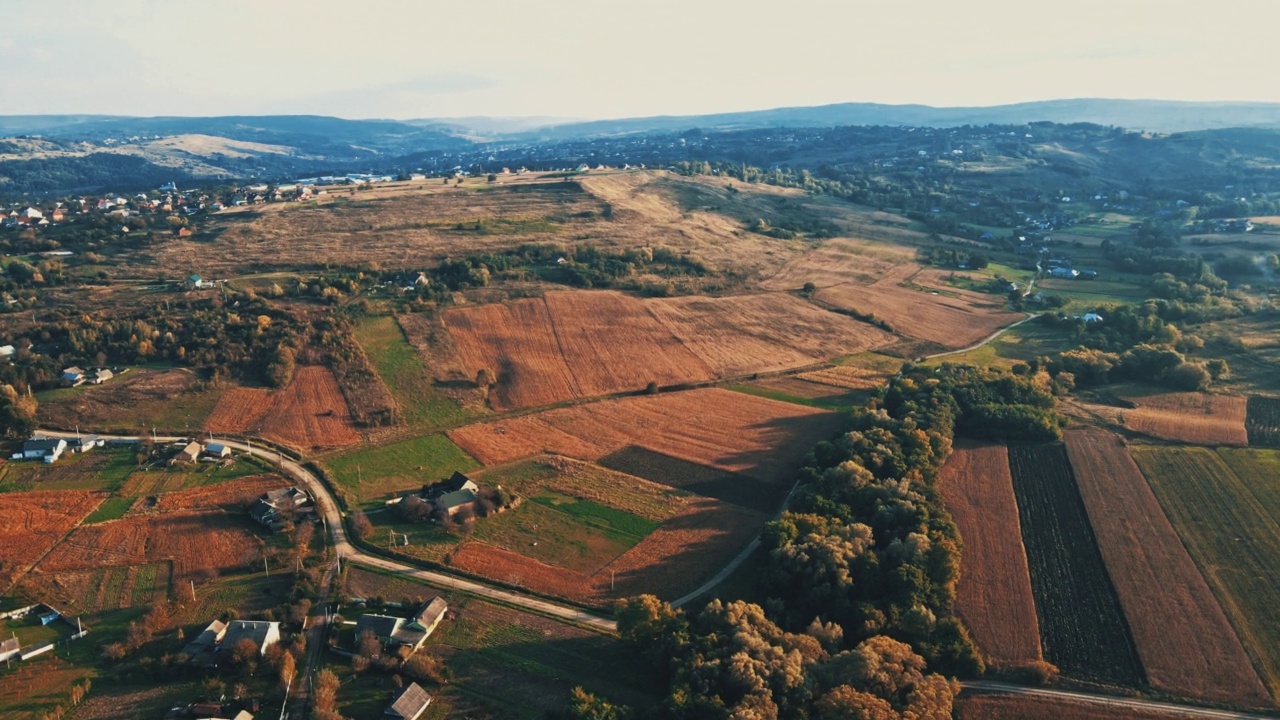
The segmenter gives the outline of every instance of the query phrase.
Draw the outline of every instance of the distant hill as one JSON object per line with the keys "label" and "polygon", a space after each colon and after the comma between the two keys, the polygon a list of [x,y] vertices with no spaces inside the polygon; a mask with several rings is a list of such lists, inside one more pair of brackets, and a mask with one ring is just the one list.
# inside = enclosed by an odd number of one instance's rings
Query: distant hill
{"label": "distant hill", "polygon": [[1165,133],[1233,127],[1257,127],[1280,128],[1280,103],[1193,102],[1150,100],[1069,99],[985,107],[933,107],[925,105],[890,105],[870,103],[850,103],[692,116],[661,116],[561,124],[542,128],[535,134],[557,139],[692,129],[754,129],[772,127],[810,127],[864,125],[900,125],[934,127],[1043,122],[1066,124],[1083,122]]}

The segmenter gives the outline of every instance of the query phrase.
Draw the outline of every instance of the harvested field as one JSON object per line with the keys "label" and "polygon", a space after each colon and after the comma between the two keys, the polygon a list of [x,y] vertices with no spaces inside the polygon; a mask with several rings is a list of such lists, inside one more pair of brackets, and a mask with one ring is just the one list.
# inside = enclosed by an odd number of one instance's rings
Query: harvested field
{"label": "harvested field", "polygon": [[820,248],[787,263],[777,274],[761,283],[763,287],[775,290],[794,290],[802,288],[806,283],[813,283],[818,289],[851,282],[863,284],[873,283],[894,267],[915,262],[915,251],[909,248],[893,244],[843,238],[826,241]]}
{"label": "harvested field", "polygon": [[1068,676],[1131,686],[1142,684],[1144,674],[1125,619],[1099,549],[1065,451],[1061,445],[1011,446],[1008,452],[1039,621],[1045,658]]}
{"label": "harvested field", "polygon": [[1126,427],[1158,438],[1205,445],[1245,445],[1248,441],[1246,429],[1246,398],[1242,396],[1187,392],[1176,392],[1129,398],[1138,408],[1118,411]]}
{"label": "harvested field", "polygon": [[501,464],[548,452],[591,461],[632,445],[690,462],[775,483],[794,467],[816,441],[832,436],[842,423],[836,414],[720,389],[701,389],[685,392],[616,399],[464,427],[448,432],[451,439],[485,465]]}
{"label": "harvested field", "polygon": [[820,289],[815,297],[819,302],[843,309],[869,315],[887,323],[895,332],[910,338],[931,342],[948,349],[959,349],[973,344],[1025,316],[1004,309],[1005,297],[943,287],[936,274],[916,265],[903,265],[894,268],[873,283],[865,284],[848,282]]}
{"label": "harvested field", "polygon": [[[280,475],[270,474],[259,474],[222,483],[162,494],[155,498],[155,502],[148,507],[147,512],[160,513],[180,512],[189,510],[223,508],[233,511],[237,511],[250,500],[268,491],[290,486],[290,482]],[[140,511],[136,507],[133,512]]]}
{"label": "harvested field", "polygon": [[1268,706],[1270,698],[1228,619],[1161,508],[1154,494],[1119,437],[1100,430],[1069,430],[1064,439],[1086,509],[1151,685],[1174,695],[1254,707]]}
{"label": "harvested field", "polygon": [[106,495],[87,491],[37,491],[3,494],[4,513],[0,513],[0,586],[0,592],[7,592],[14,582],[56,545],[85,517],[101,503]]}
{"label": "harvested field", "polygon": [[1128,706],[1116,706],[1091,703],[1080,703],[1052,698],[997,694],[983,694],[973,695],[967,692],[957,699],[955,716],[956,720],[1182,720],[1191,717],[1183,713],[1141,709]]}
{"label": "harvested field", "polygon": [[228,391],[205,423],[205,428],[214,432],[260,434],[264,437],[304,450],[331,449],[357,443],[360,438],[354,427],[345,399],[331,372],[320,366],[298,367],[289,385],[282,390],[269,393],[262,389],[238,388]]}
{"label": "harvested field", "polygon": [[260,565],[263,541],[249,529],[247,517],[207,512],[176,512],[158,516],[138,516],[79,528],[73,532],[40,562],[33,572],[43,574],[71,572],[111,566],[138,565],[169,561],[173,563],[173,580],[177,583]]}
{"label": "harvested field", "polygon": [[100,690],[97,686],[76,709],[74,716],[76,720],[136,720],[141,717],[163,717],[168,710],[181,703],[187,702],[194,688],[187,686],[166,683],[158,687],[134,688],[107,687]]}
{"label": "harvested field", "polygon": [[484,367],[496,374],[497,384],[490,393],[490,403],[499,410],[548,405],[567,400],[644,389],[650,381],[662,386],[710,380],[713,373],[647,312],[643,302],[614,292],[550,292],[543,298],[518,300],[508,305],[490,305],[449,311],[444,317],[462,362],[472,378]]}
{"label": "harvested field", "polygon": [[964,545],[961,561],[961,574],[957,588],[956,609],[987,658],[994,664],[1009,666],[1041,659],[1040,634],[1010,469],[1007,450],[1003,445],[969,444],[957,446],[941,471],[939,488],[946,506],[959,528]]}
{"label": "harvested field", "polygon": [[1280,480],[1276,480],[1280,459],[1273,451],[1225,449],[1219,452],[1197,447],[1133,447],[1131,451],[1181,539],[1221,603],[1273,697],[1280,695],[1280,562],[1280,509],[1274,504],[1280,492]]}
{"label": "harvested field", "polygon": [[100,385],[87,385],[77,388],[53,391],[51,398],[41,397],[38,415],[41,423],[51,426],[137,433],[140,426],[155,427],[164,430],[181,431],[185,428],[199,427],[219,401],[222,390],[205,387],[190,370],[164,370],[134,369]]}
{"label": "harvested field", "polygon": [[655,317],[720,377],[732,377],[806,367],[840,356],[852,354],[889,344],[894,338],[878,328],[817,307],[784,292],[716,298],[694,296],[650,301],[648,307]]}
{"label": "harvested field", "polygon": [[1261,396],[1249,396],[1247,400],[1247,412],[1245,421],[1249,445],[1263,447],[1280,447],[1280,399]]}
{"label": "harvested field", "polygon": [[877,389],[885,385],[892,373],[849,365],[837,365],[802,374],[797,377],[806,381],[849,390],[868,390]]}
{"label": "harvested field", "polygon": [[642,517],[661,522],[680,512],[688,503],[698,501],[697,497],[678,489],[587,463],[562,457],[551,456],[470,474],[473,478],[485,484],[499,484],[519,496],[530,497],[547,490],[607,505]]}

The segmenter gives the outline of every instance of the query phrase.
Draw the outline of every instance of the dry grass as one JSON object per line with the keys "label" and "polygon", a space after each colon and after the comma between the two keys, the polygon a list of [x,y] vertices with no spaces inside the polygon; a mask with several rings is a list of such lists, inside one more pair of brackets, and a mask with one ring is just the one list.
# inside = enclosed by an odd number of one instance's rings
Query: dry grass
{"label": "dry grass", "polygon": [[1218,601],[1181,542],[1144,477],[1118,436],[1095,429],[1067,431],[1066,446],[1099,546],[1117,592],[1149,680],[1154,687],[1178,695],[1251,706],[1268,706],[1271,700]]}
{"label": "dry grass", "polygon": [[1118,412],[1126,427],[1158,438],[1205,445],[1247,445],[1247,437],[1245,425],[1247,400],[1245,396],[1184,392],[1176,392],[1129,398],[1139,407]]}
{"label": "dry grass", "polygon": [[205,428],[215,432],[232,433],[251,432],[305,450],[318,450],[342,447],[358,442],[359,438],[342,392],[330,371],[320,366],[298,367],[288,387],[276,392],[250,388],[236,388],[226,392],[205,424]]}
{"label": "dry grass", "polygon": [[956,609],[986,656],[996,664],[1014,665],[1042,659],[1037,616],[1030,581],[1030,577],[1006,448],[1001,445],[973,444],[957,446],[942,470],[939,485],[946,506],[959,528],[964,544],[961,560],[961,576],[957,588]]}
{"label": "dry grass", "polygon": [[869,284],[849,282],[820,289],[815,297],[819,301],[835,307],[872,315],[888,324],[896,333],[951,349],[963,348],[976,343],[999,329],[1020,319],[1022,315],[1004,310],[1004,297],[945,287],[938,271],[913,265],[902,265],[892,269],[878,280]]}
{"label": "dry grass", "polygon": [[893,267],[914,262],[915,254],[913,250],[901,246],[864,240],[841,238],[828,241],[814,251],[790,262],[775,275],[762,283],[763,287],[776,290],[798,290],[808,283],[813,283],[818,289],[851,282],[865,284],[873,283]]}
{"label": "dry grass", "polygon": [[838,365],[802,374],[797,377],[806,381],[849,390],[868,390],[880,388],[886,384],[892,373],[880,369],[859,367],[850,365]]}
{"label": "dry grass", "polygon": [[447,312],[445,320],[462,362],[472,377],[483,367],[497,374],[498,383],[489,396],[491,404],[499,410],[546,405],[568,400],[644,389],[651,381],[661,386],[710,380],[712,372],[648,313],[641,301],[617,293],[570,291],[548,293],[545,298],[523,299],[507,305],[489,305]]}
{"label": "dry grass", "polygon": [[591,461],[632,445],[691,462],[772,481],[789,471],[817,440],[828,438],[841,424],[835,414],[720,389],[702,389],[685,392],[618,399],[547,411],[506,420],[471,425],[448,432],[450,439],[487,466],[548,453]]}
{"label": "dry grass", "polygon": [[720,376],[729,377],[799,368],[888,344],[894,338],[881,330],[841,315],[824,310],[793,296],[781,293],[718,298],[690,297],[653,301],[648,305],[655,317]]}
{"label": "dry grass", "polygon": [[60,392],[57,397],[41,403],[39,410],[41,422],[56,427],[111,430],[138,433],[140,425],[178,431],[188,427],[198,427],[220,399],[220,391],[216,389],[203,389],[196,375],[188,370],[164,370],[134,369],[102,385],[90,386]]}
{"label": "dry grass", "polygon": [[105,494],[87,491],[34,491],[35,492],[7,493],[2,496],[4,512],[0,514],[0,576],[0,592],[7,591],[15,581],[71,531],[73,527],[94,510],[104,500]]}

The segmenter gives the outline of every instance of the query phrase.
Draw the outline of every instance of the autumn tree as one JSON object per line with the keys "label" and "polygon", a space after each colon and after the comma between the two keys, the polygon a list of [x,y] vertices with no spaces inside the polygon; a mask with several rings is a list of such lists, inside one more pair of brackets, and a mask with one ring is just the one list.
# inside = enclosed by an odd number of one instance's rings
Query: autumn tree
{"label": "autumn tree", "polygon": [[21,394],[11,385],[0,385],[0,436],[25,438],[30,435],[36,426],[36,412],[38,404],[34,396]]}

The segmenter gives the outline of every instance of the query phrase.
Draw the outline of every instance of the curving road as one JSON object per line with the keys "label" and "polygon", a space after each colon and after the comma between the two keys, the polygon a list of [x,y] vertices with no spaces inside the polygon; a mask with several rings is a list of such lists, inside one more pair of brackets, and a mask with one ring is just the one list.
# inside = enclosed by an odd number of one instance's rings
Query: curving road
{"label": "curving road", "polygon": [[[276,464],[283,473],[305,487],[315,499],[317,507],[332,537],[333,545],[341,561],[352,562],[422,580],[438,587],[464,592],[605,632],[616,632],[616,623],[612,620],[580,609],[525,595],[518,592],[443,573],[420,568],[378,556],[367,554],[348,540],[339,507],[322,481],[300,464],[282,456],[278,451],[244,442],[219,438],[220,442],[235,450],[262,458]],[[151,438],[129,435],[98,435],[105,439],[142,440]],[[75,433],[55,431],[41,431],[49,437],[74,437]],[[175,436],[158,436],[153,439],[158,442],[173,442],[183,439]]]}
{"label": "curving road", "polygon": [[[352,562],[418,579],[439,587],[467,593],[608,633],[616,632],[616,622],[590,612],[475,581],[420,568],[366,553],[349,542],[342,521],[342,513],[324,483],[309,470],[272,449],[234,440],[220,439],[222,443],[236,450],[276,463],[283,473],[305,486],[316,500],[317,508],[325,522],[340,561]],[[1016,685],[979,680],[961,683],[966,691],[1015,694],[1071,701],[1116,709],[1134,709],[1167,714],[1172,718],[1206,718],[1212,720],[1276,720],[1276,716],[1223,710],[1140,699]],[[682,604],[707,591],[734,570],[760,542],[757,537],[731,564],[693,593],[672,604]],[[105,439],[144,440],[143,436],[123,435],[98,435]],[[42,433],[51,437],[74,437],[75,433],[47,430]],[[183,438],[173,436],[153,437],[156,442],[174,442]],[[322,644],[316,640],[313,647],[316,653]],[[312,632],[322,631],[318,626]]]}

